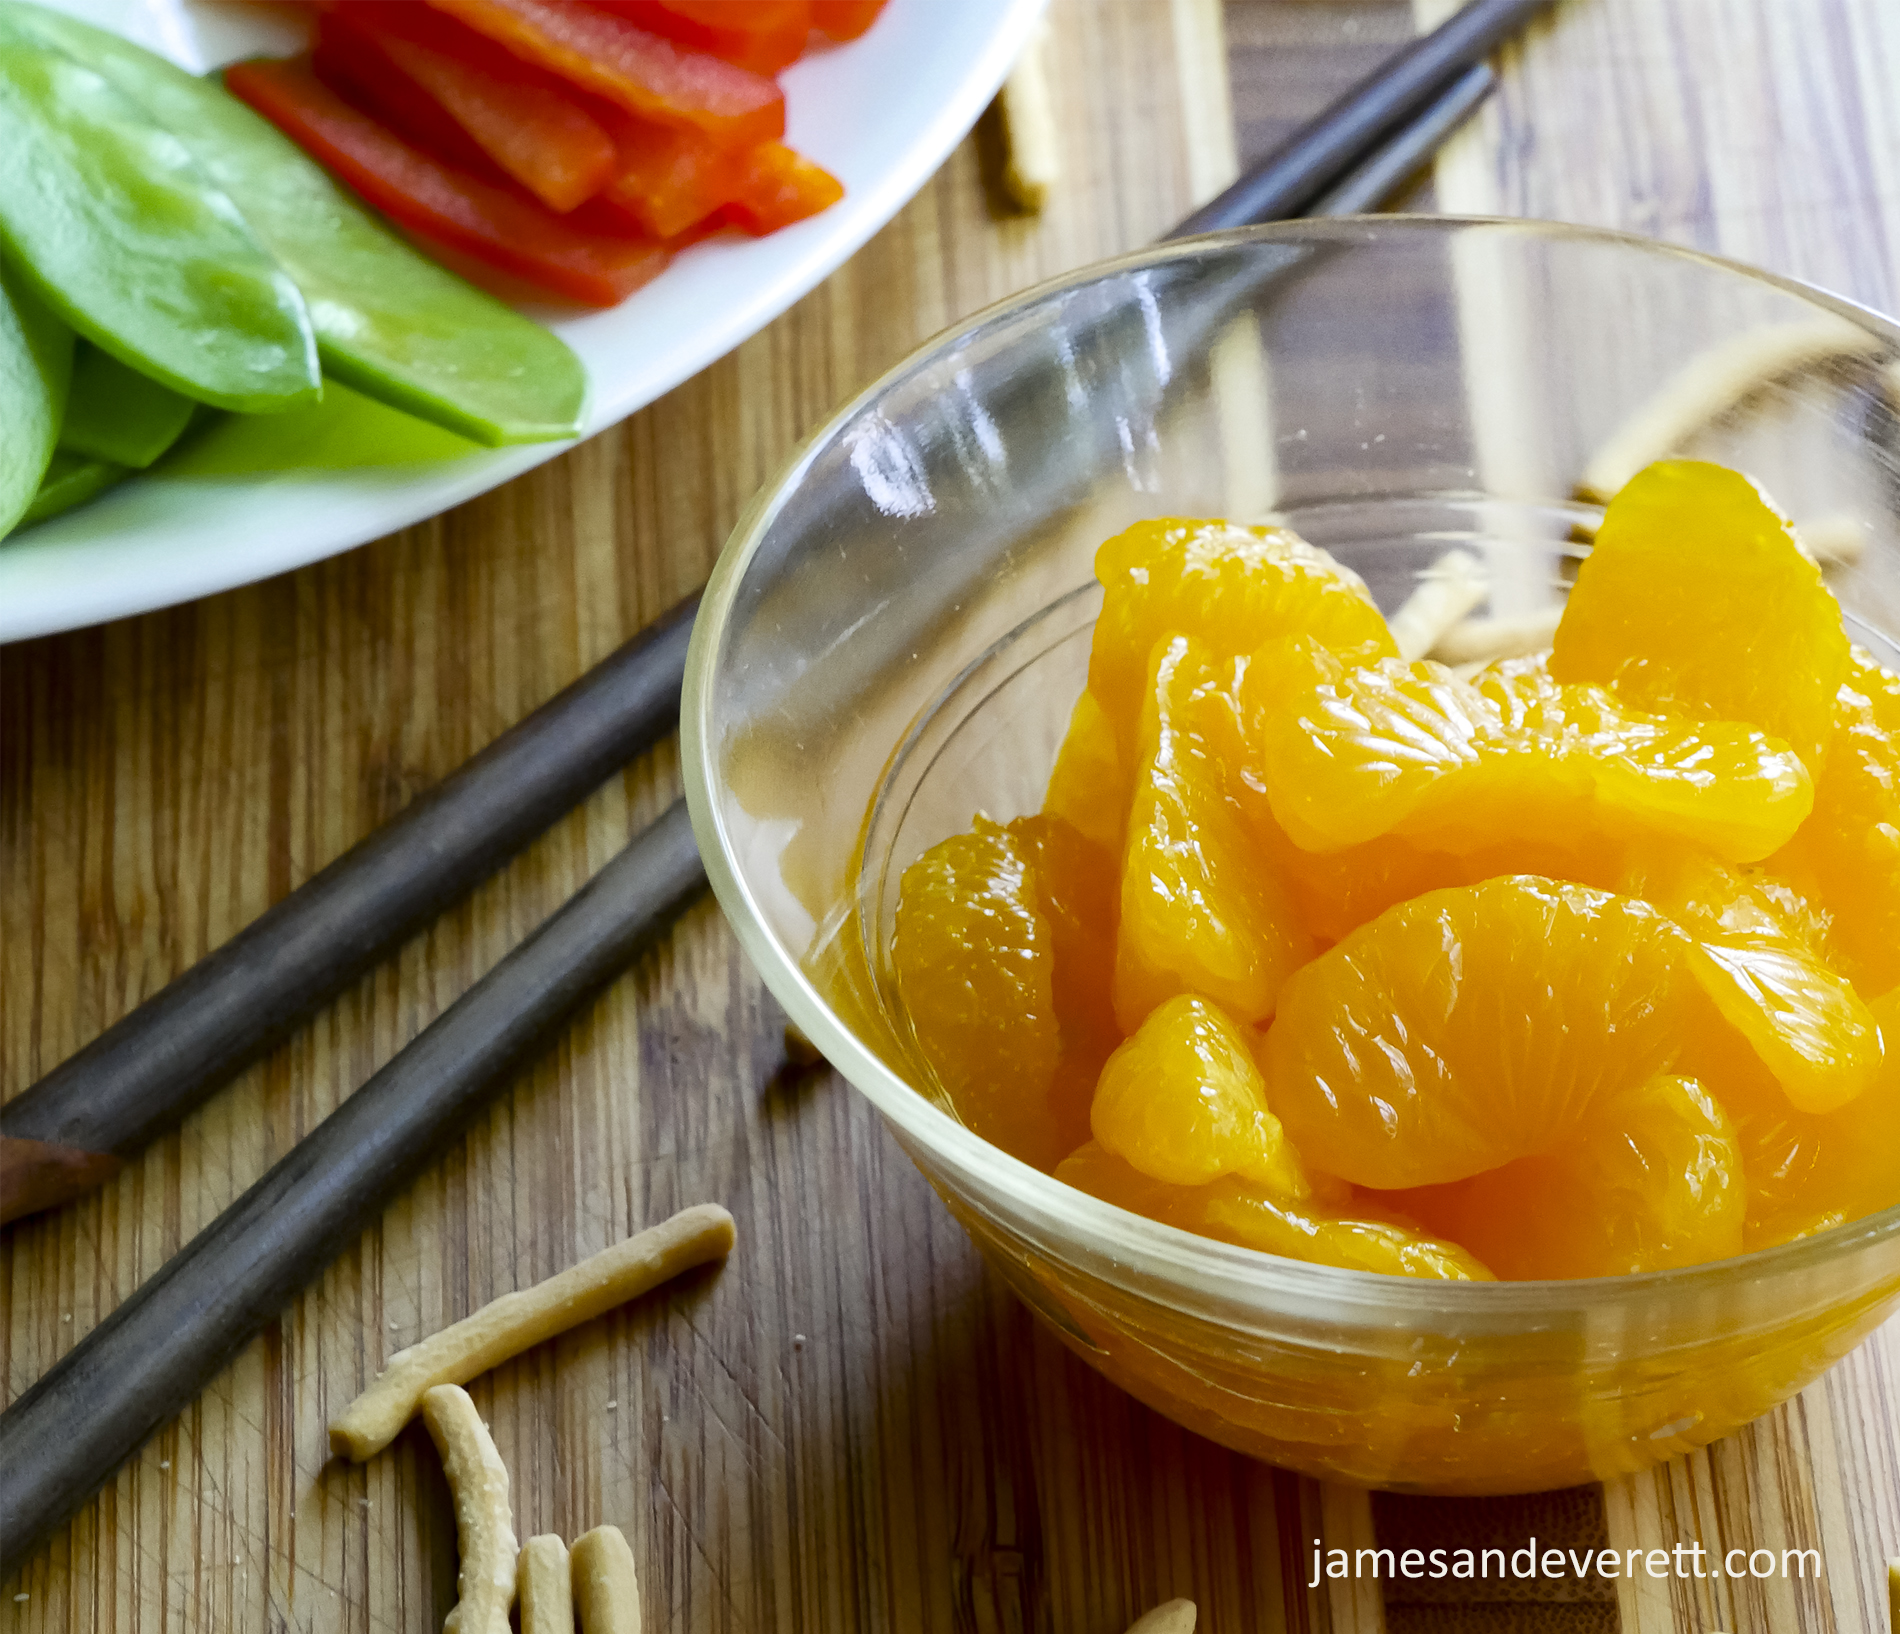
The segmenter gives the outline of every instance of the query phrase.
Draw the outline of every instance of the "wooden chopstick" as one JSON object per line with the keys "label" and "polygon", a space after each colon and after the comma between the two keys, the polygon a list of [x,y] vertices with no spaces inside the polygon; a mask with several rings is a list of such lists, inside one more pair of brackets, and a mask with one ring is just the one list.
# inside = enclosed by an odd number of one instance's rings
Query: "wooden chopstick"
{"label": "wooden chopstick", "polygon": [[[61,1523],[343,1247],[583,1002],[657,939],[702,892],[706,876],[680,801],[410,1043],[0,1415],[0,1559],[19,1559]],[[609,742],[632,743],[623,760],[660,735],[652,713],[662,702],[676,720],[690,605],[676,611],[612,658],[553,699],[397,820],[398,854],[435,869],[425,853],[440,835],[465,847],[463,889],[502,858],[467,835],[483,814],[525,843],[529,818],[493,810],[495,764],[533,769],[536,828],[558,815],[557,790],[571,790],[571,805],[611,770]],[[202,1018],[198,992],[229,992],[240,976],[221,967],[213,982],[197,974],[248,939],[249,958],[286,957],[280,990],[306,1014],[344,985],[324,963],[324,951],[355,973],[377,955],[362,951],[380,935],[393,944],[395,915],[363,895],[390,843],[388,827],[364,842],[112,1030],[153,1009],[151,1044],[178,1052],[200,1027],[222,1049],[218,1071],[228,1077],[276,1040],[259,1029],[228,1045],[215,1008]],[[82,1117],[90,1072],[78,1072],[84,1051],[42,1100],[43,1116]],[[220,1080],[182,1069],[157,1078],[176,1115]],[[1450,70],[1440,100],[1475,106]],[[298,900],[325,878],[332,893],[308,908]],[[630,717],[622,722],[597,719],[616,699]],[[1396,186],[1417,157],[1385,166]],[[440,868],[435,889],[449,891],[459,876]],[[339,907],[361,905],[367,930]],[[139,1108],[145,1128],[163,1114]],[[562,733],[579,733],[586,755]]]}
{"label": "wooden chopstick", "polygon": [[704,877],[684,801],[680,800],[348,1099],[0,1415],[0,1559],[17,1562],[90,1494],[152,1432],[187,1405],[219,1367],[360,1232],[365,1221],[467,1124],[491,1094],[531,1057],[548,1034],[663,933],[703,889]]}
{"label": "wooden chopstick", "polygon": [[0,1222],[67,1200],[90,1187],[223,1083],[254,1063],[360,975],[467,892],[618,769],[676,729],[686,649],[698,595],[680,604],[487,746],[484,750],[0,1110]]}
{"label": "wooden chopstick", "polygon": [[1410,178],[1429,161],[1448,137],[1461,127],[1498,85],[1496,71],[1487,63],[1480,63],[1466,71],[1411,124],[1341,180],[1307,212],[1316,218],[1373,212],[1402,189]]}
{"label": "wooden chopstick", "polygon": [[1310,214],[1326,195],[1373,155],[1454,91],[1458,80],[1555,0],[1473,0],[1437,29],[1395,54],[1219,195],[1193,213],[1167,236],[1173,238]]}

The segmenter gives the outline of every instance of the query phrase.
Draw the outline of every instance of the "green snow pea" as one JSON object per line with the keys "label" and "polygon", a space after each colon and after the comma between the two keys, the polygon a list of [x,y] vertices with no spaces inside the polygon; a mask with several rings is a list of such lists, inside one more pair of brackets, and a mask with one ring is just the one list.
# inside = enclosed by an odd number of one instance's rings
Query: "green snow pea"
{"label": "green snow pea", "polygon": [[285,136],[211,79],[202,79],[124,39],[44,7],[7,0],[0,13],[98,71],[189,148],[203,170],[235,201],[253,230],[299,286],[308,304],[326,372],[364,394],[490,446],[564,438],[578,434],[586,396],[586,376],[577,358],[556,336],[412,250],[361,206]]}
{"label": "green snow pea", "polygon": [[0,538],[21,519],[31,504],[52,456],[68,393],[73,351],[73,334],[22,287],[21,281],[0,265]]}
{"label": "green snow pea", "polygon": [[126,476],[126,468],[112,463],[63,452],[56,452],[27,510],[20,520],[21,526],[44,521],[87,502]]}
{"label": "green snow pea", "polygon": [[61,450],[123,466],[142,468],[149,466],[181,436],[195,411],[194,403],[123,364],[98,348],[82,344],[73,362],[72,382],[57,442]]}
{"label": "green snow pea", "polygon": [[321,388],[314,342],[302,297],[257,241],[230,199],[204,176],[183,145],[102,77],[22,27],[10,8],[0,9],[0,250],[46,304],[85,338],[176,391],[221,408],[251,412],[284,409],[316,398]]}

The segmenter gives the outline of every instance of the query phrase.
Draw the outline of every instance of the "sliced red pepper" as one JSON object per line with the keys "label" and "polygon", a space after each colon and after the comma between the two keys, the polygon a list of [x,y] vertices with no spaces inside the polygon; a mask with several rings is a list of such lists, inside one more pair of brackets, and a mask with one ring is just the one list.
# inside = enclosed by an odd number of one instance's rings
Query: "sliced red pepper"
{"label": "sliced red pepper", "polygon": [[783,144],[774,142],[762,144],[747,155],[737,196],[725,205],[725,212],[735,225],[756,236],[762,236],[821,212],[844,196],[844,186],[830,173]]}
{"label": "sliced red pepper", "polygon": [[397,134],[453,166],[500,179],[486,154],[439,103],[425,93],[354,26],[354,16],[362,9],[355,6],[327,9],[320,11],[311,64],[319,80],[341,98],[378,118]]}
{"label": "sliced red pepper", "polygon": [[615,133],[620,155],[619,172],[601,195],[602,204],[658,238],[673,238],[706,220],[727,203],[742,195],[748,155],[723,149],[696,131],[662,126],[622,116]]}
{"label": "sliced red pepper", "polygon": [[612,12],[636,26],[763,75],[774,75],[803,55],[811,33],[809,0],[586,0],[597,10]]}
{"label": "sliced red pepper", "polygon": [[636,115],[665,124],[697,129],[722,146],[740,148],[781,137],[784,130],[784,98],[775,82],[704,52],[692,50],[576,0],[427,0],[511,52]]}
{"label": "sliced red pepper", "polygon": [[855,39],[868,30],[883,8],[886,0],[810,0],[812,24],[830,38],[837,41]]}
{"label": "sliced red pepper", "polygon": [[414,5],[363,4],[359,1],[328,9],[319,38],[345,27],[360,49],[379,55],[412,82],[419,95],[433,101],[500,170],[521,183],[555,211],[567,212],[603,188],[618,169],[618,155],[612,138],[560,84],[469,29],[428,8]]}
{"label": "sliced red pepper", "polygon": [[524,194],[457,171],[405,141],[334,94],[317,79],[306,59],[242,62],[224,71],[225,86],[330,168],[372,204],[406,226],[565,298],[601,307],[615,304],[665,268],[670,247],[652,240],[583,232]]}
{"label": "sliced red pepper", "polygon": [[[606,237],[629,237],[650,241],[654,236],[631,216],[619,210],[602,195],[585,203],[567,219],[587,231]],[[666,249],[673,255],[718,233],[729,225],[722,212],[716,212],[664,242]]]}

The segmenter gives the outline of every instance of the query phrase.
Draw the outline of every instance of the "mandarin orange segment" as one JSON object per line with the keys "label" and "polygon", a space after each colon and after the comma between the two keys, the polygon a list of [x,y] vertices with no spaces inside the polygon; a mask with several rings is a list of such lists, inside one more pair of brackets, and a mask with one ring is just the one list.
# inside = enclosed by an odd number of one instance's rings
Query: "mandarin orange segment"
{"label": "mandarin orange segment", "polygon": [[1279,635],[1308,634],[1326,646],[1352,647],[1371,642],[1384,654],[1396,651],[1381,615],[1359,578],[1291,532],[1271,527],[1242,528],[1223,521],[1163,519],[1140,522],[1105,543],[1096,556],[1096,573],[1106,592],[1090,660],[1089,686],[1109,716],[1130,734],[1140,713],[1153,647],[1164,637],[1181,632],[1201,640],[1216,658],[1238,656]]}
{"label": "mandarin orange segment", "polygon": [[1056,1178],[1127,1211],[1200,1235],[1283,1257],[1363,1271],[1444,1280],[1492,1280],[1492,1273],[1467,1250],[1383,1219],[1337,1213],[1314,1202],[1292,1202],[1232,1175],[1198,1187],[1175,1186],[1153,1179],[1092,1142],[1073,1153],[1056,1169]]}
{"label": "mandarin orange segment", "polygon": [[1659,906],[1693,936],[1780,942],[1805,939],[1810,921],[1800,913],[1798,899],[1760,870],[1737,869],[1690,846],[1666,840],[1630,850],[1618,888]]}
{"label": "mandarin orange segment", "polygon": [[1554,743],[1587,760],[1602,821],[1623,831],[1673,834],[1704,845],[1732,861],[1755,861],[1785,842],[1812,809],[1812,782],[1805,766],[1788,746],[1745,723],[1709,720],[1637,710],[1597,683],[1560,684],[1549,673],[1545,654],[1533,660],[1514,660],[1479,673],[1473,683],[1504,714],[1507,731],[1533,743]]}
{"label": "mandarin orange segment", "polygon": [[[1274,815],[1254,760],[1239,789],[1255,839],[1274,860],[1292,896],[1303,925],[1321,946],[1332,944],[1392,906],[1422,893],[1507,874],[1536,874],[1614,889],[1623,874],[1625,845],[1612,834],[1574,820],[1539,833],[1517,833],[1479,813],[1451,833],[1416,838],[1387,834],[1339,850],[1309,851],[1293,843]],[[1262,654],[1255,654],[1244,679],[1243,715],[1257,722],[1263,706],[1258,688]],[[1336,679],[1343,667],[1335,663],[1330,673]]]}
{"label": "mandarin orange segment", "polygon": [[[1900,1051],[1889,1048],[1866,1088],[1844,1107],[1822,1115],[1792,1109],[1779,1084],[1738,1036],[1708,1039],[1698,1044],[1698,1070],[1717,1093],[1737,1129],[1748,1193],[1745,1247],[1752,1251],[1802,1237],[1900,1204]],[[1876,1001],[1870,1008],[1886,1040],[1900,1039],[1900,993]]]}
{"label": "mandarin orange segment", "polygon": [[1881,1063],[1880,1030],[1850,982],[1819,959],[1783,908],[1742,874],[1715,859],[1688,850],[1655,854],[1635,874],[1630,889],[1669,913],[1691,938],[1687,966],[1724,1019],[1742,1035],[1799,1111],[1831,1112],[1861,1093]]}
{"label": "mandarin orange segment", "polygon": [[1502,744],[1503,724],[1495,708],[1442,665],[1388,659],[1374,665],[1353,667],[1284,699],[1273,699],[1256,686],[1248,689],[1267,795],[1276,819],[1295,844],[1315,852],[1338,850],[1393,831],[1420,807],[1434,787],[1456,774],[1478,771],[1486,744]]}
{"label": "mandarin orange segment", "polygon": [[1900,1205],[1900,991],[1886,995],[1869,1006],[1881,1036],[1889,1045],[1866,1091],[1824,1119],[1827,1138],[1841,1153],[1832,1180],[1842,1191],[1846,1218],[1855,1219]]}
{"label": "mandarin orange segment", "polygon": [[1376,642],[1329,646],[1304,633],[1270,639],[1252,650],[1237,667],[1239,679],[1235,691],[1238,718],[1247,731],[1290,698],[1300,696],[1313,686],[1339,684],[1351,670],[1372,666],[1393,656],[1385,644]]}
{"label": "mandarin orange segment", "polygon": [[1113,724],[1092,691],[1084,690],[1075,707],[1052,772],[1043,808],[1044,815],[1065,820],[1086,839],[1119,856],[1130,799],[1131,773],[1123,764]]}
{"label": "mandarin orange segment", "polygon": [[1586,744],[1598,804],[1606,822],[1627,831],[1676,835],[1706,846],[1716,855],[1739,863],[1767,857],[1793,835],[1812,809],[1813,785],[1805,766],[1788,746],[1743,723],[1720,721],[1689,722],[1679,717],[1620,711],[1612,722],[1606,709],[1603,731]]}
{"label": "mandarin orange segment", "polygon": [[1508,875],[1531,875],[1612,892],[1619,891],[1631,843],[1599,827],[1583,826],[1568,833],[1546,833],[1499,837],[1485,836],[1485,842],[1457,856],[1464,872],[1445,883],[1470,884]]}
{"label": "mandarin orange segment", "polygon": [[1741,1032],[1779,1082],[1791,1105],[1802,1111],[1824,1113],[1838,1109],[1862,1093],[1881,1063],[1881,1038],[1870,1014],[1849,983],[1801,948],[1711,939],[1691,945],[1689,966],[1724,1017]]}
{"label": "mandarin orange segment", "polygon": [[1199,993],[1244,1022],[1257,1023],[1271,1016],[1283,980],[1310,956],[1312,946],[1270,857],[1253,840],[1214,746],[1233,714],[1209,655],[1198,643],[1183,635],[1158,644],[1139,742],[1141,754],[1123,859],[1114,987],[1114,1009],[1123,1033],[1132,1033],[1151,1010],[1177,993]]}
{"label": "mandarin orange segment", "polygon": [[1471,683],[1498,711],[1507,731],[1544,732],[1553,710],[1561,723],[1564,689],[1549,672],[1548,651],[1492,662],[1471,677]]}
{"label": "mandarin orange segment", "polygon": [[1301,1163],[1267,1104],[1264,1085],[1244,1030],[1205,999],[1183,994],[1158,1006],[1108,1060],[1097,1083],[1091,1109],[1091,1127],[1097,1144],[1152,1178],[1179,1186],[1199,1186],[1232,1173],[1281,1197],[1295,1201],[1311,1192]]}
{"label": "mandarin orange segment", "polygon": [[1050,1168],[1087,1135],[1086,1092],[1063,1104],[1054,1097],[1061,1040],[1053,987],[1053,951],[1050,925],[1040,910],[1029,856],[1020,838],[980,818],[973,833],[952,835],[909,866],[903,875],[891,954],[898,992],[922,1054],[962,1121],[985,1139],[1036,1167]]}
{"label": "mandarin orange segment", "polygon": [[1838,606],[1785,518],[1749,479],[1722,466],[1669,460],[1640,471],[1609,505],[1590,555],[1581,564],[1555,638],[1549,669],[1557,681],[1606,683],[1635,708],[1749,724],[1790,746],[1812,773],[1821,771],[1832,732],[1834,699],[1848,668],[1848,646]]}
{"label": "mandarin orange segment", "polygon": [[1045,813],[1015,820],[1006,827],[1021,847],[1035,892],[1035,902],[1049,928],[1052,960],[1052,997],[1066,1053],[1090,1062],[1089,1082],[1120,1038],[1111,1001],[1120,880],[1117,858],[1065,820]]}
{"label": "mandarin orange segment", "polygon": [[1330,946],[1390,908],[1426,892],[1472,884],[1501,875],[1532,874],[1615,890],[1624,874],[1625,847],[1611,836],[1588,828],[1554,834],[1519,836],[1465,832],[1462,839],[1483,841],[1462,852],[1438,849],[1390,834],[1336,851],[1308,852],[1293,844],[1262,801],[1247,803],[1248,819],[1256,840],[1277,865],[1303,925],[1320,948]]}
{"label": "mandarin orange segment", "polygon": [[1557,1150],[1530,1156],[1458,1183],[1397,1193],[1393,1200],[1433,1231],[1461,1242],[1503,1277],[1535,1279],[1594,1277],[1638,1273],[1725,1257],[1742,1251],[1746,1198],[1740,1142],[1724,1110],[1696,1079],[1664,1075],[1606,1099],[1578,1133]]}
{"label": "mandarin orange segment", "polygon": [[[1394,905],[1429,890],[1473,882],[1474,878],[1463,858],[1426,850],[1394,836],[1385,836],[1337,852],[1311,853],[1294,846],[1267,814],[1267,820],[1255,819],[1255,833],[1279,865],[1303,925],[1319,945],[1331,945]],[[1520,870],[1505,868],[1492,871],[1513,872]]]}
{"label": "mandarin orange segment", "polygon": [[1261,1252],[1374,1273],[1453,1281],[1490,1281],[1496,1275],[1466,1248],[1383,1219],[1333,1214],[1286,1203],[1234,1180],[1208,1188],[1211,1195],[1193,1205],[1188,1229]]}
{"label": "mandarin orange segment", "polygon": [[1485,843],[1461,852],[1425,848],[1397,836],[1385,836],[1333,853],[1306,853],[1255,819],[1255,829],[1266,849],[1278,862],[1301,919],[1318,944],[1329,946],[1402,902],[1431,891],[1470,885],[1499,876],[1529,874],[1607,889],[1615,889],[1624,872],[1624,848],[1610,836],[1586,829],[1566,835],[1483,836]]}
{"label": "mandarin orange segment", "polygon": [[1611,832],[1680,834],[1735,860],[1755,860],[1783,845],[1810,811],[1813,787],[1793,751],[1742,723],[1692,721],[1628,709],[1603,687],[1559,685],[1541,670],[1523,669],[1461,681],[1440,664],[1385,661],[1340,672],[1276,703],[1257,684],[1249,687],[1249,711],[1273,814],[1296,844],[1313,851],[1335,850],[1390,833],[1401,833],[1429,848],[1468,850],[1503,839],[1573,835],[1593,825]]}
{"label": "mandarin orange segment", "polygon": [[1272,1104],[1307,1164],[1360,1185],[1390,1190],[1454,1181],[1559,1147],[1576,1136],[1605,1101],[1670,1070],[1679,1048],[1676,998],[1682,934],[1649,903],[1535,877],[1508,877],[1424,895],[1388,911],[1298,971],[1286,984],[1262,1056]]}
{"label": "mandarin orange segment", "polygon": [[1826,768],[1818,783],[1813,814],[1784,849],[1769,860],[1769,869],[1786,875],[1831,913],[1833,938],[1851,971],[1871,992],[1882,993],[1900,985],[1900,678],[1857,649],[1836,703],[1836,730]]}

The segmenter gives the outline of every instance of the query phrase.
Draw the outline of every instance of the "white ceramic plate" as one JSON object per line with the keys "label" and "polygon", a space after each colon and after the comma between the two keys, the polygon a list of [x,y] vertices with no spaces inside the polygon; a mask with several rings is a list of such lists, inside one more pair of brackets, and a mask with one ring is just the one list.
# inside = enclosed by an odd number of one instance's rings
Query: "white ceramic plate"
{"label": "white ceramic plate", "polygon": [[[565,443],[484,451],[330,386],[323,407],[305,414],[226,420],[155,470],[60,518],[0,542],[0,642],[68,629],[193,599],[321,559],[453,506],[563,451]],[[1044,0],[893,0],[860,40],[814,52],[785,73],[790,142],[841,178],[846,199],[817,217],[758,241],[727,234],[684,252],[661,277],[613,310],[551,320],[587,367],[591,385],[588,435],[626,417],[717,359],[780,314],[844,261],[918,190],[977,119],[1020,49]],[[193,0],[51,0],[199,71],[243,55],[291,48],[280,24],[254,7]]]}

